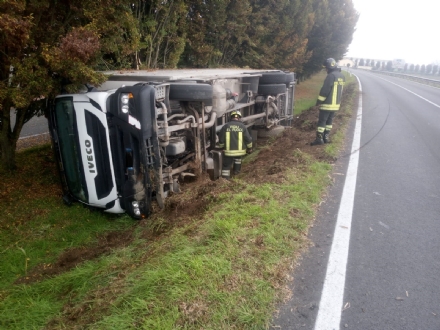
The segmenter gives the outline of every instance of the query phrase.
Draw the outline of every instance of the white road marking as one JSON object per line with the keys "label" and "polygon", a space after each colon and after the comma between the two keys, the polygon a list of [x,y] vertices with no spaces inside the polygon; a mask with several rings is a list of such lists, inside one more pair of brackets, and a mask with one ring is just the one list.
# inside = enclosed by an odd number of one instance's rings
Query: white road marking
{"label": "white road marking", "polygon": [[358,105],[356,122],[349,163],[336,225],[329,260],[327,266],[327,270],[315,325],[315,330],[336,330],[340,328],[341,315],[343,308],[343,298],[345,285],[346,269],[348,256],[351,227],[354,199],[356,185],[359,155],[361,127],[362,119],[362,87],[358,78],[359,88],[359,105]]}
{"label": "white road marking", "polygon": [[44,133],[36,134],[28,136],[20,137],[19,140],[24,139],[35,137],[43,135],[48,135],[49,133],[50,132],[46,132]]}
{"label": "white road marking", "polygon": [[377,77],[392,84],[401,88],[414,95],[431,104],[435,106],[436,107],[440,108],[440,105],[437,104],[429,100],[414,92],[398,84],[388,80],[381,77]]}

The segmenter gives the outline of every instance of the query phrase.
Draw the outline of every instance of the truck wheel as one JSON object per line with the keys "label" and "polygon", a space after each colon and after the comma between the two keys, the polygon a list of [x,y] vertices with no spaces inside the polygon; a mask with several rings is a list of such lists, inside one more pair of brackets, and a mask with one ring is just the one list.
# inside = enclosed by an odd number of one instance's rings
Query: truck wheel
{"label": "truck wheel", "polygon": [[170,83],[170,89],[169,96],[170,100],[187,101],[199,101],[212,100],[213,94],[213,89],[211,85],[207,84],[183,83]]}
{"label": "truck wheel", "polygon": [[286,84],[284,83],[280,84],[275,84],[259,85],[258,88],[258,94],[265,95],[274,95],[281,94],[286,92]]}
{"label": "truck wheel", "polygon": [[288,72],[290,73],[286,73],[286,78],[285,82],[287,86],[288,85],[295,80],[295,74],[292,72]]}
{"label": "truck wheel", "polygon": [[270,72],[262,73],[262,77],[260,77],[259,82],[259,84],[278,84],[285,83],[286,81],[286,73],[281,71],[277,71],[279,72]]}
{"label": "truck wheel", "polygon": [[277,136],[284,132],[285,128],[284,126],[276,126],[269,129],[259,129],[258,132],[258,137],[264,138]]}

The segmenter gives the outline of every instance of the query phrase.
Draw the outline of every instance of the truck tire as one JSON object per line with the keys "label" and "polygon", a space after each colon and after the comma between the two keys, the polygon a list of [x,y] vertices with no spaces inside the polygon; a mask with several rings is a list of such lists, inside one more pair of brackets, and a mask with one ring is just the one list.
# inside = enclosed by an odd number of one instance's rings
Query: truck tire
{"label": "truck tire", "polygon": [[259,84],[277,84],[286,83],[286,73],[281,71],[276,71],[278,72],[270,72],[262,73],[262,77],[260,77],[259,82]]}
{"label": "truck tire", "polygon": [[290,73],[286,73],[286,78],[285,82],[287,86],[292,82],[295,80],[295,74],[292,72],[288,72]]}
{"label": "truck tire", "polygon": [[213,89],[211,85],[207,84],[183,83],[171,83],[170,85],[169,100],[188,101],[201,101],[212,100],[213,94]]}
{"label": "truck tire", "polygon": [[286,85],[284,82],[281,84],[275,84],[259,85],[258,88],[258,94],[263,95],[274,95],[281,94],[286,92]]}
{"label": "truck tire", "polygon": [[284,126],[276,126],[269,129],[259,129],[258,132],[258,137],[263,138],[265,138],[277,136],[284,132],[285,128]]}

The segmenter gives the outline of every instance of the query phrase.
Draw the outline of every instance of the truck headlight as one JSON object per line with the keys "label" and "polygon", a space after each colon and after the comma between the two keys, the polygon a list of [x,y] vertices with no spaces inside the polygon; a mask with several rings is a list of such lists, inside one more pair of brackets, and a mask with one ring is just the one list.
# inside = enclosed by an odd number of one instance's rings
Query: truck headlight
{"label": "truck headlight", "polygon": [[128,113],[129,111],[129,107],[130,99],[133,99],[134,97],[132,93],[121,93],[120,99],[121,105],[121,111],[124,113]]}
{"label": "truck headlight", "polygon": [[136,216],[140,216],[141,214],[141,212],[139,206],[139,202],[137,201],[132,201],[132,204],[133,212]]}

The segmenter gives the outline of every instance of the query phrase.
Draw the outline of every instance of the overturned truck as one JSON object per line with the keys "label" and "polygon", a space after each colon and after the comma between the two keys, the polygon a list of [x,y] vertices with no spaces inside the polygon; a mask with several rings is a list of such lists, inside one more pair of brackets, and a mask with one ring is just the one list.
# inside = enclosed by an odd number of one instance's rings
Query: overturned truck
{"label": "overturned truck", "polygon": [[150,214],[153,201],[163,208],[164,201],[170,193],[180,191],[179,183],[187,176],[196,177],[207,171],[213,181],[221,175],[222,153],[216,149],[217,134],[225,123],[229,121],[229,114],[235,110],[241,110],[242,120],[252,132],[268,130],[281,126],[290,126],[293,117],[295,78],[294,72],[229,69],[207,69],[203,70],[164,70],[158,71],[108,72],[109,80],[100,86],[90,88],[82,93],[59,95],[50,110],[49,123],[53,146],[58,162],[65,202],[78,201],[92,208],[98,208],[111,213],[126,213],[136,219],[142,219]]}

